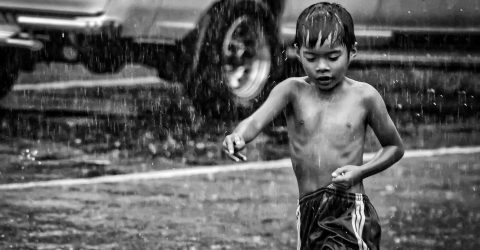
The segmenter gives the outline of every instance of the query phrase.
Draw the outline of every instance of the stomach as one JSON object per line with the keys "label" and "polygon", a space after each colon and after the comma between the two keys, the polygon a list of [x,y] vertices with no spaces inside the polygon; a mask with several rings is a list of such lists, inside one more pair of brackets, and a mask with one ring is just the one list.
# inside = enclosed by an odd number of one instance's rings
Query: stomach
{"label": "stomach", "polygon": [[[338,168],[348,165],[360,166],[363,162],[363,145],[361,142],[357,142],[338,148],[337,146],[326,143],[320,144],[316,144],[315,146],[309,145],[300,148],[291,144],[290,147],[293,169],[296,177],[300,196],[316,190],[322,187],[327,186],[332,183],[332,173]],[[357,193],[363,193],[363,185],[361,181],[346,191]]]}

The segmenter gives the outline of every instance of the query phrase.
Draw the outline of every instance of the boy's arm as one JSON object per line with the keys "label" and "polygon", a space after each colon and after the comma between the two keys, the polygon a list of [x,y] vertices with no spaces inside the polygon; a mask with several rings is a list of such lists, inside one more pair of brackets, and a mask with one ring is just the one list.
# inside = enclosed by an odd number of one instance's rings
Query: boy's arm
{"label": "boy's arm", "polygon": [[371,127],[382,147],[370,161],[361,166],[362,175],[362,179],[368,177],[384,170],[392,165],[403,157],[404,151],[404,146],[399,134],[392,120],[389,115],[384,102],[379,93],[372,87],[371,92],[366,100],[366,104],[368,109],[367,123]]}
{"label": "boy's arm", "polygon": [[246,144],[254,139],[270,121],[271,121],[285,108],[290,101],[292,93],[292,89],[293,85],[292,80],[287,79],[273,88],[265,102],[252,115],[240,122],[231,134],[227,135],[223,143],[223,147],[231,154],[241,150]]}

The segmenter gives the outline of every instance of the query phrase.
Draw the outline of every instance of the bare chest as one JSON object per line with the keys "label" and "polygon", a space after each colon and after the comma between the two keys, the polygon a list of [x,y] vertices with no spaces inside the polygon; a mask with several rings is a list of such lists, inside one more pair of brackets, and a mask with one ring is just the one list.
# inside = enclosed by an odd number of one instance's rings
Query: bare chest
{"label": "bare chest", "polygon": [[289,117],[289,121],[291,128],[297,132],[311,136],[322,135],[326,135],[329,137],[345,137],[363,131],[365,127],[366,111],[360,99],[354,96],[347,95],[342,97],[323,99],[308,97],[302,98],[293,103]]}

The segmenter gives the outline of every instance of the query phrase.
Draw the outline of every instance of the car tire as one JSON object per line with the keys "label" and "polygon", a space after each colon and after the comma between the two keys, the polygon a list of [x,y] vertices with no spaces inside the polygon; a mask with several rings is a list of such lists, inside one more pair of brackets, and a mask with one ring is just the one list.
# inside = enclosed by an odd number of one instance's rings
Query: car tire
{"label": "car tire", "polygon": [[276,67],[280,52],[274,19],[264,12],[258,13],[249,10],[242,9],[223,15],[215,12],[210,15],[211,21],[204,38],[198,59],[198,63],[193,74],[188,78],[187,90],[197,110],[208,116],[237,118],[247,111],[255,107],[261,100],[272,81],[272,68]]}
{"label": "car tire", "polygon": [[2,56],[0,59],[0,77],[1,81],[0,88],[0,98],[1,98],[8,94],[11,90],[18,76],[19,70],[18,61],[19,59],[15,50],[11,48],[1,48],[0,53]]}

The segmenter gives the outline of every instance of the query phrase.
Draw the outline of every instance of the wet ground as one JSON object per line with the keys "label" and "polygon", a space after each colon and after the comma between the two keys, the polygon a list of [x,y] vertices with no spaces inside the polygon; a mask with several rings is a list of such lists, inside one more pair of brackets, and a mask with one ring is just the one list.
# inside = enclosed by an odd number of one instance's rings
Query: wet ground
{"label": "wet ground", "polygon": [[[0,230],[0,245],[2,249],[294,249],[296,244],[295,207],[297,196],[295,181],[291,169],[286,168],[278,170],[258,170],[168,179],[18,190],[2,191]],[[480,173],[479,154],[405,159],[384,173],[367,180],[368,193],[380,216],[383,229],[382,243],[383,249],[478,249],[480,245],[478,236],[480,221],[479,177]]]}
{"label": "wet ground", "polygon": [[[285,168],[277,170],[257,170],[156,180],[0,191],[0,249],[292,249],[296,246],[295,207],[297,196],[292,170]],[[84,178],[231,163],[223,156],[219,146],[225,131],[231,129],[231,122],[203,117],[192,109],[190,101],[184,97],[181,85],[152,79],[152,70],[133,66],[113,76],[91,75],[77,68],[57,66],[41,68],[31,74],[22,74],[19,83],[77,80],[84,81],[140,77],[147,83],[117,87],[79,87],[64,89],[16,90],[2,102],[0,144],[0,184],[19,183],[70,178]],[[382,220],[384,249],[480,249],[479,235],[480,209],[479,191],[480,185],[480,154],[458,155],[404,159],[394,167],[367,181],[368,192]],[[425,86],[426,78],[432,78],[435,72],[409,72],[420,79],[416,81],[414,94],[392,91],[394,98],[386,98],[388,104],[395,100],[394,119],[409,149],[480,145],[478,117],[470,112],[476,108],[477,89],[468,89],[469,95],[451,90],[447,93],[455,102],[441,101],[445,111],[439,115],[433,104],[430,86]],[[251,162],[288,157],[285,133],[281,126],[270,128],[249,146],[247,153]],[[476,79],[477,75],[462,72],[450,80],[458,85],[455,89],[461,89],[462,78]],[[370,134],[367,144],[367,151],[375,150],[379,145]],[[361,77],[372,78],[372,74],[359,72]],[[389,70],[375,74],[393,74]],[[441,98],[438,89],[434,98]]]}

